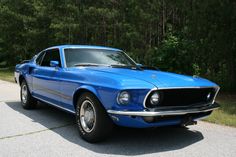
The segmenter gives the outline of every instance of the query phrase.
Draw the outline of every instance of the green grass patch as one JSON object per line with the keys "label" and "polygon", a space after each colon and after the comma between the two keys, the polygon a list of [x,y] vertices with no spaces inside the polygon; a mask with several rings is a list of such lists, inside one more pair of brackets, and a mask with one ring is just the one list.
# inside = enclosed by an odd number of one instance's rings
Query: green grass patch
{"label": "green grass patch", "polygon": [[11,82],[15,82],[14,79],[14,71],[15,70],[11,69],[5,68],[7,69],[0,69],[0,79],[3,80]]}
{"label": "green grass patch", "polygon": [[225,99],[227,98],[222,98],[222,96],[216,101],[220,104],[220,108],[217,110],[213,111],[213,113],[207,118],[203,120],[206,121],[213,123],[225,125],[230,126],[236,127],[236,100],[235,98],[231,98]]}

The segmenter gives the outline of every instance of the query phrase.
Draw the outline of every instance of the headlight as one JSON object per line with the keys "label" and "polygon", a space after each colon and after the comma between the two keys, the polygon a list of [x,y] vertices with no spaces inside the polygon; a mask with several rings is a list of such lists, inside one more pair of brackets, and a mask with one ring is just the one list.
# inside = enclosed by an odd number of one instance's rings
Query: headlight
{"label": "headlight", "polygon": [[154,92],[151,96],[150,99],[150,103],[153,105],[157,105],[159,103],[160,99],[160,94],[158,92]]}
{"label": "headlight", "polygon": [[127,91],[124,91],[120,92],[120,94],[118,96],[117,100],[119,104],[123,104],[124,105],[129,103],[130,99],[130,95]]}

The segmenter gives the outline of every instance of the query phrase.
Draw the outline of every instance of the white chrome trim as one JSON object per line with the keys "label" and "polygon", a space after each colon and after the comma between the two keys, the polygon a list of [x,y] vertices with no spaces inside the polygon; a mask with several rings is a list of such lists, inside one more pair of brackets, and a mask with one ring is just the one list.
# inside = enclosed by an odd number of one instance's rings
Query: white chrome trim
{"label": "white chrome trim", "polygon": [[121,52],[125,54],[132,62],[133,60],[133,64],[134,62],[136,66],[138,64],[127,54],[123,51],[121,49]]}
{"label": "white chrome trim", "polygon": [[65,54],[64,50],[65,48],[60,49],[62,50],[63,60],[63,64],[64,68],[67,68],[66,61]]}
{"label": "white chrome trim", "polygon": [[75,112],[68,109],[62,107],[51,102],[45,100],[36,96],[32,96],[35,98],[41,101],[51,105],[58,108],[66,111],[71,113],[75,114]]}
{"label": "white chrome trim", "polygon": [[[39,66],[40,66],[40,65],[36,63],[36,61],[40,54],[46,52],[43,50],[41,51],[35,55],[35,57],[33,61],[33,63],[34,63]],[[45,54],[43,54],[41,62],[43,59]]]}
{"label": "white chrome trim", "polygon": [[210,107],[200,108],[200,109],[198,108],[182,110],[177,110],[161,111],[145,111],[147,110],[139,111],[122,111],[112,110],[108,110],[106,111],[110,114],[122,115],[131,116],[143,116],[141,117],[150,116],[160,116],[177,115],[183,115],[191,113],[196,113],[212,111],[213,110],[219,108],[219,106],[215,106],[217,107]]}
{"label": "white chrome trim", "polygon": [[193,88],[194,89],[207,88],[216,88],[219,86],[189,86],[187,87],[162,87],[158,88],[158,90],[171,89],[189,89]]}
{"label": "white chrome trim", "polygon": [[217,96],[220,89],[220,88],[221,87],[217,86],[215,87],[216,91],[215,95],[212,101],[212,105],[215,101],[216,97]]}
{"label": "white chrome trim", "polygon": [[154,88],[150,90],[146,95],[144,99],[143,104],[144,108],[147,108],[149,107],[146,107],[146,103],[145,103],[147,98],[152,91],[159,90],[156,88]]}
{"label": "white chrome trim", "polygon": [[173,89],[194,89],[209,88],[215,88],[216,92],[212,102],[211,101],[212,105],[215,101],[215,99],[220,89],[220,87],[218,86],[191,86],[187,87],[164,87],[156,88],[156,87],[150,90],[146,95],[144,99],[143,104],[144,108],[150,109],[147,107],[146,107],[145,103],[147,98],[152,91],[158,90]]}
{"label": "white chrome trim", "polygon": [[[82,104],[80,108],[80,116],[79,114],[80,119],[79,120],[84,131],[88,133],[89,133],[94,130],[94,129],[96,122],[96,116],[95,109],[93,103],[89,100],[85,100]],[[87,119],[86,121],[87,118],[92,119],[93,119],[93,124],[92,128],[88,128],[90,127],[88,126],[90,122],[90,119],[88,123]],[[88,103],[92,109],[92,112],[87,110],[85,109],[86,103]],[[92,113],[92,115],[90,115],[94,117],[89,117],[91,116],[89,115],[87,115],[86,112],[88,112],[91,114]]]}

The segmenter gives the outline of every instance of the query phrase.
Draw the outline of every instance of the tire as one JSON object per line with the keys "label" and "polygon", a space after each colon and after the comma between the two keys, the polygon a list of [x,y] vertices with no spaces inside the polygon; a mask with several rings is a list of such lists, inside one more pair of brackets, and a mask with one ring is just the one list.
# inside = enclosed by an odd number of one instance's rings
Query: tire
{"label": "tire", "polygon": [[21,89],[20,94],[22,107],[25,109],[31,109],[35,108],[37,104],[37,100],[36,99],[32,97],[31,93],[29,91],[28,86],[25,80],[23,80],[21,84]]}
{"label": "tire", "polygon": [[112,121],[106,112],[102,105],[94,95],[88,92],[86,92],[81,95],[78,99],[76,109],[76,121],[78,128],[80,136],[86,141],[90,143],[100,142],[109,136],[113,129],[114,125]]}

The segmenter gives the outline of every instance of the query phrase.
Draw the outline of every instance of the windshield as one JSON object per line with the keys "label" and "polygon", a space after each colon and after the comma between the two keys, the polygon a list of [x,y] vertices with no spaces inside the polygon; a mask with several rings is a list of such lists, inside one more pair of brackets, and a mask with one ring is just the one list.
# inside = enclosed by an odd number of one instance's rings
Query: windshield
{"label": "windshield", "polygon": [[67,48],[69,49],[64,49],[66,63],[67,67],[84,66],[102,65],[119,66],[136,66],[136,65],[124,52],[120,51],[111,50],[95,49],[89,49],[71,48]]}

